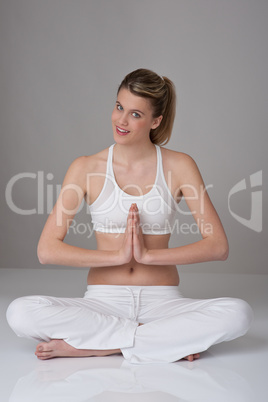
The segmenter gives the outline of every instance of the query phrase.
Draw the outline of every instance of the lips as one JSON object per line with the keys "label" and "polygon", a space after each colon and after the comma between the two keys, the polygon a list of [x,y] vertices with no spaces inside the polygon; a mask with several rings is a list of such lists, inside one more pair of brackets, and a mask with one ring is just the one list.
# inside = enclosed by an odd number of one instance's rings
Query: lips
{"label": "lips", "polygon": [[126,135],[131,131],[125,130],[123,129],[117,126],[116,125],[116,130],[117,134],[122,136]]}

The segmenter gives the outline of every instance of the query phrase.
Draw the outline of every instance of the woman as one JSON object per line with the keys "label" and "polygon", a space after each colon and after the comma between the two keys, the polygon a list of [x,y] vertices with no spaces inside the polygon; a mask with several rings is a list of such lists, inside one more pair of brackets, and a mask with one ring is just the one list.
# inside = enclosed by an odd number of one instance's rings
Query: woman
{"label": "woman", "polygon": [[[139,69],[127,75],[119,86],[116,103],[112,115],[112,125],[115,144],[94,155],[77,158],[67,171],[59,198],[45,225],[38,246],[38,256],[41,264],[59,264],[80,267],[90,267],[87,291],[84,298],[68,299],[40,296],[23,297],[12,302],[7,311],[8,323],[18,335],[40,340],[35,353],[40,360],[61,356],[99,356],[121,353],[131,363],[171,362],[184,358],[192,361],[213,344],[233,339],[246,333],[251,322],[252,312],[248,304],[240,299],[224,298],[205,300],[183,299],[178,289],[179,277],[176,265],[226,259],[228,255],[228,242],[220,220],[210,200],[195,162],[188,155],[158,146],[167,143],[171,135],[175,113],[175,91],[173,83],[167,77],[161,77],[149,70]],[[88,204],[97,241],[97,250],[82,249],[63,242],[69,227],[84,197]],[[177,206],[183,196],[202,234],[202,240],[189,245],[168,249],[168,243],[174,225]]]}

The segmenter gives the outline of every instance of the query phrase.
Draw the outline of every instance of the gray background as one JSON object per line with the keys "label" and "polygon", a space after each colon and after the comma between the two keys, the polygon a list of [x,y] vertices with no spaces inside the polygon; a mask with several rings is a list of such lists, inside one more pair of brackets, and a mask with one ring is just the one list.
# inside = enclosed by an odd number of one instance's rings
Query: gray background
{"label": "gray background", "polygon": [[[0,0],[0,30],[1,64],[0,86],[1,174],[1,268],[41,268],[36,255],[36,245],[50,209],[50,192],[56,202],[56,187],[61,184],[68,166],[76,156],[95,153],[113,143],[110,116],[114,105],[117,87],[127,73],[139,67],[149,68],[172,79],[176,86],[178,99],[177,115],[172,138],[166,147],[188,153],[196,160],[206,184],[211,186],[209,193],[226,229],[230,244],[230,256],[226,262],[213,262],[180,267],[180,271],[205,272],[268,273],[267,254],[267,187],[266,183],[267,161],[267,73],[268,69],[267,42],[268,0],[135,0]],[[249,176],[262,169],[263,174],[263,212],[263,230],[258,233],[242,225],[230,213],[228,206],[228,194],[232,187],[244,178],[249,186]],[[37,179],[26,178],[17,181],[13,188],[12,197],[15,204],[23,209],[39,208],[39,213],[28,215],[15,214],[7,204],[5,197],[6,186],[13,176],[23,172],[44,174],[44,185],[39,179],[39,200]],[[251,193],[249,188],[234,195],[230,207],[239,216],[250,219]],[[86,248],[95,248],[95,239],[79,232],[67,235],[66,241]],[[172,234],[171,247],[196,241],[200,235]],[[91,221],[84,206],[75,219],[77,224]],[[191,217],[179,216],[179,223],[191,222]],[[43,189],[43,205],[40,189]]]}

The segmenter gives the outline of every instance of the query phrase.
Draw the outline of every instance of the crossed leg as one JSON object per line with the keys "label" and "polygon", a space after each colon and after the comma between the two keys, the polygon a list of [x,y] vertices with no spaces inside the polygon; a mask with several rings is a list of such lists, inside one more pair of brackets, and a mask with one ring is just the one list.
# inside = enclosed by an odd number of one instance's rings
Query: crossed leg
{"label": "crossed leg", "polygon": [[[195,300],[182,298],[165,301],[165,309],[173,314],[155,321],[151,319],[135,333],[138,323],[112,314],[110,304],[106,301],[105,306],[97,300],[55,298],[47,296],[31,296],[17,299],[12,302],[7,311],[7,317],[9,324],[18,336],[43,340],[37,346],[36,355],[41,361],[57,357],[74,357],[105,356],[122,353],[127,360],[135,360],[152,358],[153,362],[159,352],[159,361],[174,361],[182,358],[192,361],[200,357],[198,351],[206,350],[212,345],[224,341],[233,339],[246,333],[252,318],[252,312],[247,303],[242,300],[229,298]],[[158,303],[154,310],[152,315],[159,317],[163,306]],[[107,349],[97,349],[103,346],[98,340],[99,333],[106,342]],[[135,350],[132,356],[131,344],[135,334]],[[154,336],[156,341],[154,350],[150,350]],[[70,346],[67,339],[71,339],[74,346]],[[164,338],[166,345],[161,351]],[[198,332],[194,330],[198,324]],[[121,349],[111,349],[115,346]],[[172,331],[166,330],[173,327]],[[107,310],[112,315],[107,314]],[[79,345],[84,348],[79,349]]]}
{"label": "crossed leg", "polygon": [[[41,360],[45,360],[58,357],[82,357],[101,356],[105,356],[122,353],[120,349],[106,350],[97,350],[81,349],[77,349],[68,344],[63,340],[55,340],[57,339],[46,342],[42,342],[38,344],[36,350],[35,355]],[[192,354],[183,358],[189,361],[193,361],[201,356],[198,354]]]}
{"label": "crossed leg", "polygon": [[[76,349],[67,343],[63,340],[56,339],[48,342],[42,342],[38,344],[36,350],[35,355],[41,360],[45,360],[58,357],[82,357],[103,356],[107,356],[115,354],[121,354],[121,349],[103,350]],[[201,354],[193,354],[189,355],[184,358],[185,360],[192,361],[199,358]],[[139,323],[139,326],[144,325],[141,323]]]}

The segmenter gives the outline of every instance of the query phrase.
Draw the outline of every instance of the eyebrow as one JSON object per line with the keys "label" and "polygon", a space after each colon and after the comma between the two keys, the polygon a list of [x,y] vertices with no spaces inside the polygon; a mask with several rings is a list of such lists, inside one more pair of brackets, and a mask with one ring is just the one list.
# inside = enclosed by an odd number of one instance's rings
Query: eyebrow
{"label": "eyebrow", "polygon": [[[133,112],[137,112],[141,114],[145,115],[145,113],[137,109],[133,109],[129,111]],[[121,105],[122,107],[122,105],[117,99],[116,104],[117,104]]]}

